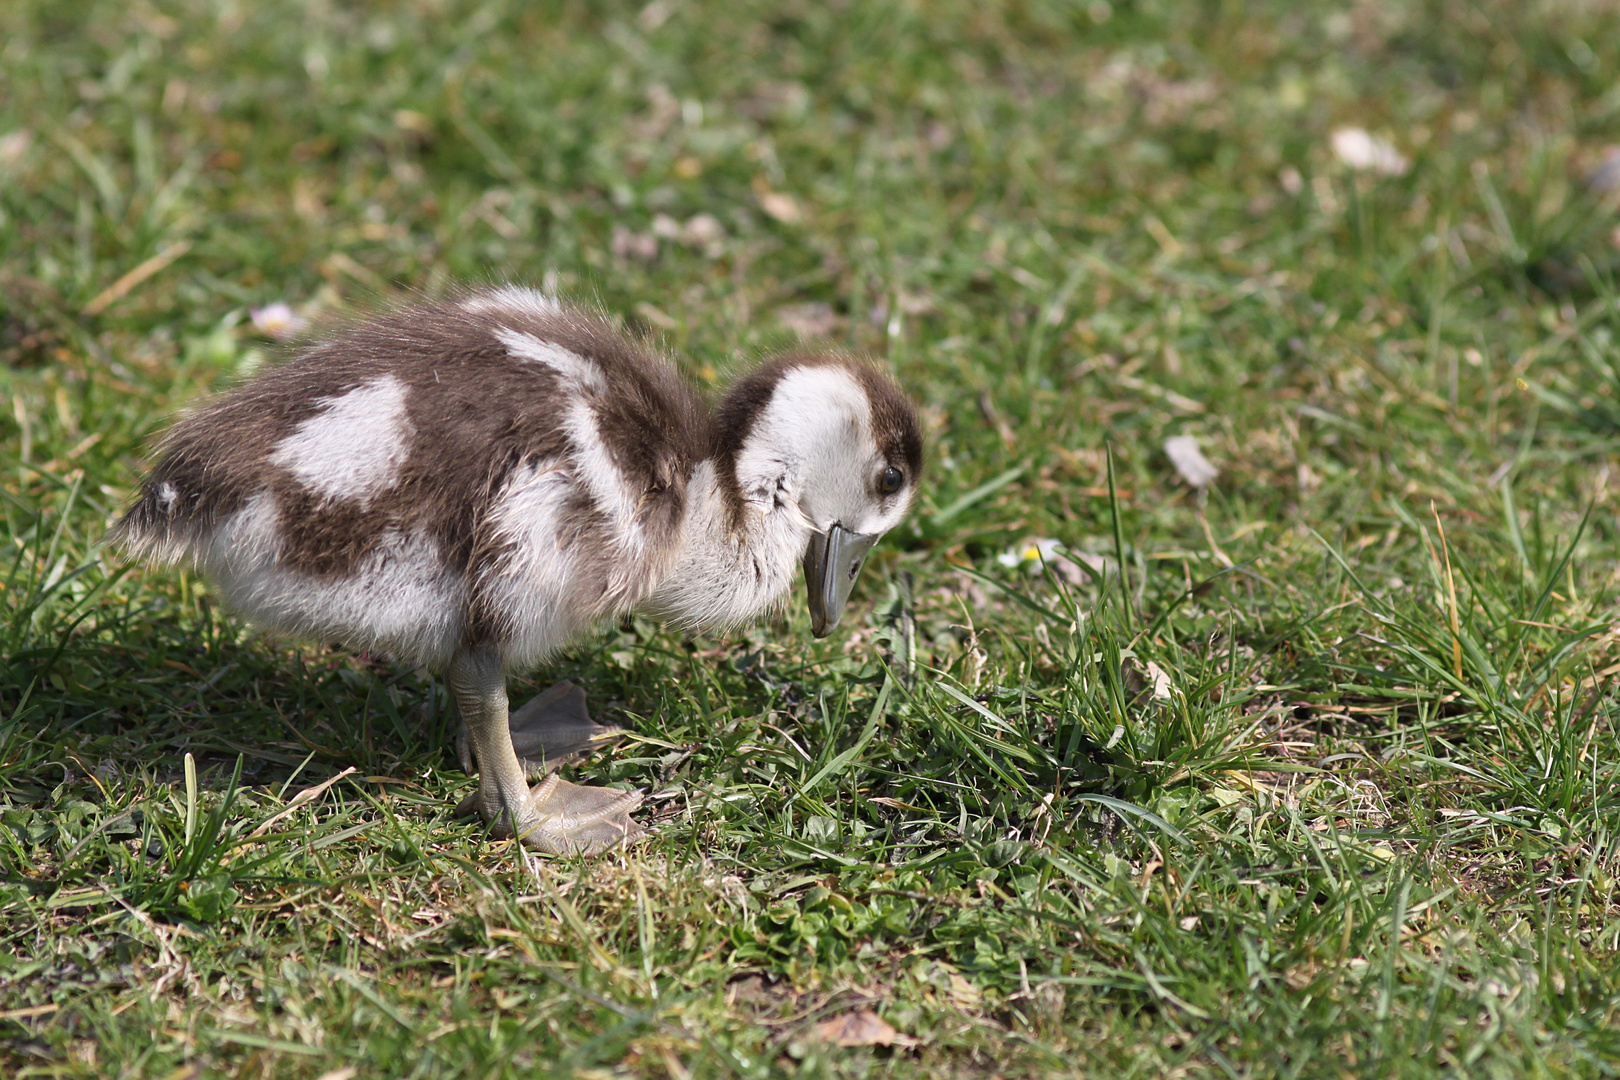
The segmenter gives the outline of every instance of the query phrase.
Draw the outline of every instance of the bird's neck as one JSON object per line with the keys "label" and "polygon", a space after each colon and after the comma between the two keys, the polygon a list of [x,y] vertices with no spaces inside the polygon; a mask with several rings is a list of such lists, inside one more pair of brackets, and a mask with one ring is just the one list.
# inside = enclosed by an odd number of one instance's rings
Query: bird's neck
{"label": "bird's neck", "polygon": [[680,549],[668,574],[642,607],[657,618],[690,629],[723,629],[755,621],[780,602],[791,589],[812,529],[795,505],[785,505],[761,493],[744,493],[741,511],[722,488],[714,460],[705,460],[696,467],[689,482],[686,514],[682,524]]}

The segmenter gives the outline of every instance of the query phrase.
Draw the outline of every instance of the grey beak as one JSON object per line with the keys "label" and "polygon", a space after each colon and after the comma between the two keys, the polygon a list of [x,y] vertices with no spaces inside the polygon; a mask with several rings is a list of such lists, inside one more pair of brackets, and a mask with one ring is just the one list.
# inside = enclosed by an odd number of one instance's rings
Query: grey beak
{"label": "grey beak", "polygon": [[803,559],[813,633],[816,638],[825,637],[835,629],[854,583],[863,565],[865,556],[881,534],[861,534],[847,531],[834,523],[825,534],[813,534]]}

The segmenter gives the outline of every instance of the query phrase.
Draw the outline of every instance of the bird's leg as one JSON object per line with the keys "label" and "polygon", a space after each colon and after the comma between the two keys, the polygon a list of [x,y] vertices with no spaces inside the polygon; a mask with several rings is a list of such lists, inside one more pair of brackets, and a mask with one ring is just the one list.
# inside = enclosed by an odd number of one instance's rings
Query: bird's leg
{"label": "bird's leg", "polygon": [[[514,749],[528,781],[538,780],[567,762],[600,748],[623,734],[622,728],[600,725],[590,718],[583,689],[576,683],[564,680],[555,684],[509,714],[508,724]],[[476,764],[468,727],[464,720],[457,737],[457,753],[464,770],[474,772]]]}
{"label": "bird's leg", "polygon": [[519,836],[526,845],[551,854],[591,854],[646,831],[629,818],[629,812],[643,801],[640,793],[572,785],[553,775],[530,791],[510,733],[504,673],[498,657],[489,649],[475,649],[458,653],[449,666],[448,679],[479,767],[479,788],[469,807],[489,822],[498,836]]}
{"label": "bird's leg", "polygon": [[507,836],[532,824],[526,776],[511,744],[508,727],[508,706],[504,672],[497,656],[491,650],[474,650],[458,653],[448,669],[448,681],[479,768],[479,787],[470,807]]}

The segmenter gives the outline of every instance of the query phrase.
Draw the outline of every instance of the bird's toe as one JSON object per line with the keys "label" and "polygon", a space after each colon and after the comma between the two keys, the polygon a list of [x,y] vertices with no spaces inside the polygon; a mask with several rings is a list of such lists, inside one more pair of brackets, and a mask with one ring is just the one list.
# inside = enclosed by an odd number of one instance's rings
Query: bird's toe
{"label": "bird's toe", "polygon": [[643,794],[635,791],[574,785],[553,774],[531,790],[531,807],[534,817],[519,831],[526,845],[546,853],[560,855],[590,855],[646,835],[647,830],[628,815],[643,802]]}

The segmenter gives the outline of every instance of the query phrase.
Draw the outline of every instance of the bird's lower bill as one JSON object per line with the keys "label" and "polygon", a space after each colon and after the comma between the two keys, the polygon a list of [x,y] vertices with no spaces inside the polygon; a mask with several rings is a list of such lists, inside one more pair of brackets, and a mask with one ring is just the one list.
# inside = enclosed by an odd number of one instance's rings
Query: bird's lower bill
{"label": "bird's lower bill", "polygon": [[849,532],[834,523],[826,532],[813,534],[803,559],[813,635],[819,638],[826,636],[836,628],[854,583],[859,575],[866,555],[881,535]]}

